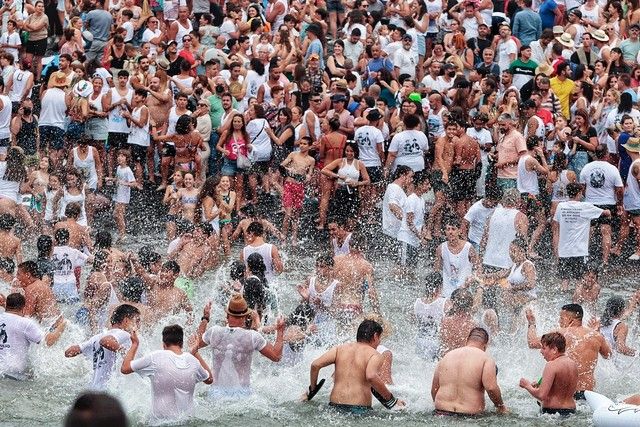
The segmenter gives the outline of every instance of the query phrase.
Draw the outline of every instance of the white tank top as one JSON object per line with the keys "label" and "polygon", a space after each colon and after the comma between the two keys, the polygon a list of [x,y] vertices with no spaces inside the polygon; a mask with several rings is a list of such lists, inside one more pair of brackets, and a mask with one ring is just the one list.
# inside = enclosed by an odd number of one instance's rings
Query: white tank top
{"label": "white tank top", "polygon": [[[15,70],[12,76],[12,80],[13,84],[11,91],[9,93],[9,97],[12,102],[20,102],[22,98],[22,94],[27,83],[30,75],[33,74],[29,71],[21,70]],[[31,97],[31,89],[27,95],[27,99]]]}
{"label": "white tank top", "polygon": [[630,165],[625,189],[624,193],[623,204],[624,208],[626,211],[640,209],[640,185],[637,178],[634,177],[632,173],[632,169],[634,165],[640,166],[640,159],[637,159]]}
{"label": "white tank top", "polygon": [[553,183],[552,190],[552,202],[556,202],[567,201],[569,200],[566,190],[566,186],[569,182],[567,176],[567,170],[562,170],[557,180]]}
{"label": "white tank top", "polygon": [[419,297],[414,304],[414,315],[416,316],[418,323],[418,338],[430,338],[437,339],[438,331],[439,326],[445,314],[444,309],[447,298],[443,297],[439,297],[434,301],[430,303],[424,303]]}
{"label": "white tank top", "polygon": [[[131,132],[128,137],[128,143],[146,147],[150,146],[149,133],[149,116],[147,116],[147,120],[144,124],[142,128],[135,125],[131,125]],[[136,121],[140,121],[142,105],[133,109],[131,115]]]}
{"label": "white tank top", "polygon": [[315,286],[316,282],[316,277],[314,276],[309,278],[309,296],[310,300],[318,298],[322,305],[316,308],[321,311],[325,311],[332,305],[333,297],[334,292],[336,287],[339,282],[334,279],[328,287],[324,291],[320,292],[317,291]]}
{"label": "white tank top", "polygon": [[54,218],[53,205],[53,201],[58,191],[50,190],[46,190],[45,193],[46,202],[45,206],[44,221],[53,221],[58,218],[57,214]]}
{"label": "white tank top", "polygon": [[464,284],[466,279],[472,274],[472,264],[469,258],[469,251],[472,245],[468,242],[465,243],[461,251],[457,254],[452,253],[448,248],[448,243],[444,242],[441,247],[442,257],[443,297],[449,298],[452,292]]}
{"label": "white tank top", "polygon": [[[129,126],[126,120],[122,115],[122,108],[119,106],[109,112],[109,118],[108,131],[110,132],[125,133],[129,134],[130,130]],[[114,104],[118,102],[122,99],[126,99],[129,104],[131,103],[134,91],[132,89],[128,89],[127,93],[123,98],[118,91],[117,88],[111,88],[111,103]]]}
{"label": "white tank top", "polygon": [[273,99],[271,93],[271,87],[268,83],[268,81],[266,81],[262,84],[263,90],[263,103],[270,103]]}
{"label": "white tank top", "polygon": [[4,179],[4,175],[6,171],[7,167],[7,161],[0,161],[0,199],[3,198],[9,199],[15,201],[16,203],[20,203],[20,199],[19,190],[20,184],[19,182],[11,181]]}
{"label": "white tank top", "polygon": [[350,240],[352,236],[352,233],[349,233],[346,237],[344,241],[341,246],[338,246],[337,240],[336,238],[332,239],[332,243],[333,251],[335,256],[340,255],[345,255],[350,253],[350,245],[349,247]]}
{"label": "white tank top", "polygon": [[254,253],[257,253],[261,255],[265,264],[266,268],[265,276],[270,283],[274,277],[274,271],[273,262],[271,254],[273,245],[268,243],[264,243],[261,245],[256,247],[248,245],[243,248],[243,256],[244,262],[246,267],[248,267],[247,262],[249,256]]}
{"label": "white tank top", "polygon": [[[526,280],[522,272],[522,267],[527,263],[531,264],[534,268],[535,272],[535,265],[531,261],[527,260],[519,265],[514,264],[512,265],[510,273],[507,279],[510,285],[522,285]],[[534,287],[533,289],[526,291],[526,294],[533,298],[536,298],[536,291]]]}
{"label": "white tank top", "polygon": [[[307,132],[307,135],[311,136],[311,135],[315,136],[316,141],[317,140],[321,137],[320,120],[318,116],[312,111],[311,110],[307,110],[304,114],[302,122]],[[309,129],[307,124],[306,117],[307,119],[307,114],[312,114],[315,116],[315,120],[313,132]]]}
{"label": "white tank top", "polygon": [[343,158],[341,165],[338,171],[338,175],[345,177],[339,179],[338,182],[339,184],[344,185],[349,181],[358,181],[360,177],[360,172],[358,168],[358,160],[354,158],[351,164],[348,163],[346,158]]}
{"label": "white tank top", "polygon": [[537,172],[534,170],[528,171],[526,168],[526,161],[533,156],[526,154],[521,156],[518,162],[517,173],[518,171],[517,180],[517,188],[520,193],[526,193],[534,195],[539,195],[539,189]]}
{"label": "white tank top", "polygon": [[84,160],[80,159],[78,152],[78,147],[73,148],[73,164],[74,168],[78,169],[83,176],[85,176],[87,186],[91,189],[95,190],[97,187],[98,178],[96,168],[95,160],[93,156],[93,151],[91,146],[89,146],[87,156]]}
{"label": "white tank top", "polygon": [[193,27],[192,26],[191,21],[188,21],[188,27],[183,27],[179,21],[176,21],[178,28],[178,30],[175,37],[175,41],[177,42],[177,46],[178,50],[182,49],[183,45],[183,41],[182,40],[185,35],[187,35],[193,31]]}
{"label": "white tank top", "polygon": [[47,89],[41,101],[41,112],[39,122],[39,126],[53,126],[64,130],[65,126],[66,112],[67,108],[65,98],[65,92],[58,88],[50,88],[52,89]]}
{"label": "white tank top", "polygon": [[81,213],[77,221],[77,223],[83,226],[87,226],[87,219],[85,209],[85,196],[84,185],[81,193],[77,195],[72,195],[67,192],[65,187],[63,191],[63,197],[60,202],[60,217],[64,217],[65,213],[66,207],[69,203],[76,202],[80,203],[81,209]]}
{"label": "white tank top", "polygon": [[604,337],[613,351],[616,349],[616,344],[614,334],[615,329],[622,320],[616,319],[612,319],[611,325],[605,326],[600,326],[600,332]]}
{"label": "white tank top", "polygon": [[[535,136],[539,137],[543,142],[546,140],[545,135],[545,128],[544,121],[539,117],[535,115],[532,117],[535,118],[538,122],[538,126],[535,133]],[[528,135],[528,121],[524,129],[524,135]]]}
{"label": "white tank top", "polygon": [[[169,113],[167,132],[166,135],[173,135],[177,132],[175,132],[176,125],[178,120],[181,115],[178,115],[176,111],[176,106],[172,106]],[[184,114],[191,116],[191,112],[187,110],[188,111]],[[169,144],[174,144],[171,142],[169,142]]]}
{"label": "white tank top", "polygon": [[289,5],[287,1],[277,0],[276,2],[270,3],[267,9],[269,12],[272,7],[275,7],[278,3],[282,4],[284,8],[282,13],[277,16],[276,17],[273,23],[271,30],[272,33],[275,34],[279,32],[280,28],[284,23],[284,18],[287,13],[289,9]]}
{"label": "white tank top", "polygon": [[511,268],[512,262],[509,253],[509,246],[516,236],[515,220],[516,216],[519,211],[516,209],[498,206],[495,210],[489,221],[489,225],[487,243],[483,260],[483,264],[504,269]]}
{"label": "white tank top", "polygon": [[5,139],[10,138],[11,134],[10,130],[11,118],[12,105],[11,101],[9,97],[5,95],[0,95],[0,100],[2,101],[3,107],[0,111],[0,139]]}

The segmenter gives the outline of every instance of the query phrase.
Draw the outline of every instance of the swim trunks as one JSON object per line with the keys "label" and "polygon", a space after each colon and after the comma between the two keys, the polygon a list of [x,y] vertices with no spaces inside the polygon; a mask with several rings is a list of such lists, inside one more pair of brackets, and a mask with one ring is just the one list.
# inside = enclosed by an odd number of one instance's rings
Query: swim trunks
{"label": "swim trunks", "polygon": [[574,399],[577,400],[586,400],[586,399],[585,395],[584,390],[580,390],[582,391],[576,391],[574,394]]}
{"label": "swim trunks", "polygon": [[338,404],[333,402],[329,402],[329,406],[339,411],[339,412],[346,413],[354,415],[363,415],[368,413],[372,410],[371,406],[358,405]]}
{"label": "swim trunks", "polygon": [[571,415],[576,413],[576,409],[566,409],[546,408],[542,408],[542,413],[545,414],[558,414],[563,417],[567,417]]}
{"label": "swim trunks", "polygon": [[459,202],[459,201],[474,200],[475,198],[476,186],[475,169],[456,169],[458,168],[452,170],[450,176],[451,200]]}
{"label": "swim trunks", "polygon": [[292,208],[296,210],[301,210],[303,206],[304,196],[304,184],[296,182],[292,182],[291,180],[286,180],[284,184],[282,198],[282,204],[284,208]]}
{"label": "swim trunks", "polygon": [[448,411],[444,410],[434,409],[433,414],[437,416],[443,416],[464,417],[474,417],[477,416],[473,414],[457,413],[459,412]]}
{"label": "swim trunks", "polygon": [[194,282],[190,279],[184,276],[180,276],[175,280],[174,285],[178,288],[184,291],[187,295],[189,299],[193,299],[194,295],[195,295]]}

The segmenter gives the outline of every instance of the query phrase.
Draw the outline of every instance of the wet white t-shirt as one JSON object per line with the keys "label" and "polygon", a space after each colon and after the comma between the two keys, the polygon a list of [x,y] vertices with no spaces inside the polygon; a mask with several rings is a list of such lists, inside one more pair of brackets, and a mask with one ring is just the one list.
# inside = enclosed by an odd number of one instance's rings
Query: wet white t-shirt
{"label": "wet white t-shirt", "polygon": [[384,144],[384,137],[381,131],[377,128],[370,125],[365,125],[355,130],[354,139],[358,145],[359,149],[359,160],[367,167],[378,167],[382,166],[380,157],[376,146]]}
{"label": "wet white t-shirt", "polygon": [[261,351],[267,344],[266,339],[257,331],[234,327],[213,326],[204,333],[202,340],[211,347],[212,355],[212,362],[211,366],[214,377],[214,383],[217,388],[233,390],[250,388],[250,378],[253,351]]}
{"label": "wet white t-shirt", "polygon": [[481,199],[473,204],[463,218],[469,222],[468,240],[473,243],[479,244],[482,238],[487,220],[494,211],[496,207],[490,208],[486,208],[483,204]]}
{"label": "wet white t-shirt", "polygon": [[591,220],[600,217],[603,210],[590,203],[574,201],[559,202],[553,220],[559,223],[559,233],[558,256],[562,258],[588,256],[589,252],[589,236]]}
{"label": "wet white t-shirt", "polygon": [[162,420],[171,420],[187,414],[192,408],[195,385],[199,382],[206,380],[209,375],[196,358],[191,353],[183,353],[179,355],[169,350],[158,350],[131,362],[131,367],[133,371],[144,377],[150,377],[153,395],[152,402],[152,423]]}
{"label": "wet white t-shirt", "polygon": [[403,210],[403,219],[398,234],[398,240],[406,243],[414,247],[420,246],[420,238],[414,234],[409,227],[407,217],[408,213],[413,213],[414,215],[413,223],[416,229],[420,232],[424,226],[425,208],[425,203],[424,199],[413,193],[407,197]]}
{"label": "wet white t-shirt", "polygon": [[100,346],[100,340],[106,336],[113,336],[119,344],[127,350],[131,345],[130,333],[119,328],[115,328],[94,336],[80,345],[81,353],[92,360],[93,368],[93,376],[90,388],[94,390],[104,390],[115,368],[117,353]]}
{"label": "wet white t-shirt", "polygon": [[45,335],[41,328],[34,320],[11,313],[0,313],[0,372],[7,373],[22,374],[27,367],[28,361],[28,351],[31,343],[39,343],[44,339]]}
{"label": "wet white t-shirt", "polygon": [[411,168],[415,173],[423,170],[425,166],[424,158],[424,154],[428,149],[428,140],[426,136],[423,132],[416,130],[405,130],[395,135],[392,140],[388,151],[396,153],[396,158],[393,167],[394,171],[398,165],[405,165]]}
{"label": "wet white t-shirt", "polygon": [[382,215],[382,229],[384,234],[391,237],[396,238],[400,229],[402,220],[397,218],[393,213],[389,207],[390,204],[396,204],[400,209],[404,209],[404,207],[407,197],[403,189],[398,184],[390,183],[385,192],[383,200]]}

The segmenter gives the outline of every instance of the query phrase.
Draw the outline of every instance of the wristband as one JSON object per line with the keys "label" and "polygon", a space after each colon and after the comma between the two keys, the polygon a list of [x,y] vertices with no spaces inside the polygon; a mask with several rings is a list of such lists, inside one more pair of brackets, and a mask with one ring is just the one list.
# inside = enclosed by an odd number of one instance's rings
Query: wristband
{"label": "wristband", "polygon": [[209,322],[210,320],[210,318],[206,316],[202,316],[201,318],[201,322],[204,321]]}
{"label": "wristband", "polygon": [[398,399],[391,394],[390,398],[388,399],[384,399],[380,393],[378,393],[372,386],[371,391],[374,397],[387,409],[392,409],[397,403]]}

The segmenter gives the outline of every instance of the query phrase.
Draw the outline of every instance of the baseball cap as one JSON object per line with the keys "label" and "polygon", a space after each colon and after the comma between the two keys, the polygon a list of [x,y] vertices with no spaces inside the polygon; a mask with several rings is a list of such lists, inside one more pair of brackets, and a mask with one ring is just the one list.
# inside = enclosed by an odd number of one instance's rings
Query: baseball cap
{"label": "baseball cap", "polygon": [[345,102],[347,99],[345,95],[341,94],[335,94],[331,97],[331,101],[334,102]]}
{"label": "baseball cap", "polygon": [[367,115],[366,118],[368,121],[376,121],[381,119],[382,118],[382,114],[380,112],[377,108],[374,108],[370,110]]}
{"label": "baseball cap", "polygon": [[405,40],[412,41],[413,39],[411,35],[409,34],[404,34],[402,38],[403,42]]}

